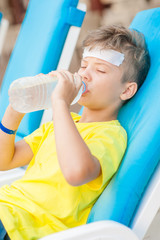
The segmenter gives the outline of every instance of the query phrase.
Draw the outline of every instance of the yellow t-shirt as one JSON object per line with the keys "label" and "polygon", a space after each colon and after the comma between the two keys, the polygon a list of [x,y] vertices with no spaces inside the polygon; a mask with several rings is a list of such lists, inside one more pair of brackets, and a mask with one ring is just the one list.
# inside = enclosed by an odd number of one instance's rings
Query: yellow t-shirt
{"label": "yellow t-shirt", "polygon": [[78,130],[89,148],[92,154],[98,158],[100,162],[102,170],[102,175],[91,182],[77,187],[72,186],[67,183],[60,169],[56,153],[53,122],[49,122],[43,125],[29,136],[24,139],[30,146],[34,154],[34,156],[29,165],[23,178],[16,181],[10,186],[5,185],[0,190],[0,217],[9,235],[12,240],[24,240],[38,239],[49,234],[77,226],[85,224],[90,211],[93,205],[106,186],[117,169],[124,154],[126,147],[127,138],[126,133],[118,121],[118,120],[106,122],[78,123],[80,116],[76,114],[71,114],[74,120]]}

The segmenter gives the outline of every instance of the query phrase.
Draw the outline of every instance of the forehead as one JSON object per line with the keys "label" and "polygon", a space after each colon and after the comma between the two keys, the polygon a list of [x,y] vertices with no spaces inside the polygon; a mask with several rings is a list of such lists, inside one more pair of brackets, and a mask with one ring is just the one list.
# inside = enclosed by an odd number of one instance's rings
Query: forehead
{"label": "forehead", "polygon": [[118,67],[112,64],[111,63],[104,60],[99,59],[95,57],[86,57],[82,59],[82,63],[90,64],[90,63],[94,64],[98,66],[102,66],[107,68],[110,69],[116,69],[114,70],[118,69],[117,70],[121,67]]}

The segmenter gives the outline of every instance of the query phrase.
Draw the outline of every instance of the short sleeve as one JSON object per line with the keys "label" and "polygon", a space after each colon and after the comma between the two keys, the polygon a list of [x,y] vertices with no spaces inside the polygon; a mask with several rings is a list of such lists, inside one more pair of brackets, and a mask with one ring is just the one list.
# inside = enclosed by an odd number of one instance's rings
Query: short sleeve
{"label": "short sleeve", "polygon": [[116,126],[118,127],[114,126],[110,128],[105,130],[100,130],[89,139],[86,142],[93,156],[94,156],[99,160],[101,167],[102,173],[99,177],[92,181],[86,184],[91,188],[97,190],[99,190],[104,187],[106,186],[117,170],[125,152],[126,147],[127,143],[127,136],[125,131],[122,127]]}
{"label": "short sleeve", "polygon": [[24,138],[24,139],[29,146],[31,147],[33,154],[35,154],[37,150],[40,145],[41,141],[43,140],[45,136],[47,131],[48,131],[49,127],[49,126],[53,123],[49,122],[42,125],[42,126],[29,135],[25,137]]}

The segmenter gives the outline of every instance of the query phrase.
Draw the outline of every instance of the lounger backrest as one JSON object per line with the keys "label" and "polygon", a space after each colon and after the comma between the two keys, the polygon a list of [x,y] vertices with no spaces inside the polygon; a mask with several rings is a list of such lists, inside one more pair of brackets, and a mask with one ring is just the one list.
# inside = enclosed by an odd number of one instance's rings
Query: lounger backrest
{"label": "lounger backrest", "polygon": [[[0,119],[2,119],[4,113],[9,102],[8,97],[8,92],[9,86],[11,82],[18,78],[25,76],[33,76],[40,73],[44,73],[45,74],[51,71],[56,69],[58,64],[65,41],[69,30],[72,25],[80,27],[83,21],[85,13],[77,9],[78,0],[34,0],[30,0],[28,8],[23,22],[20,31],[5,74],[2,85],[0,95]],[[17,133],[17,137],[21,138],[29,134],[34,130],[39,127],[43,111],[40,111],[32,113],[26,115],[21,123]]]}
{"label": "lounger backrest", "polygon": [[129,226],[136,211],[137,206],[141,200],[142,195],[160,159],[160,113],[159,109],[160,103],[160,30],[160,8],[147,10],[137,14],[130,27],[136,29],[144,34],[147,42],[151,58],[151,65],[149,73],[144,83],[134,98],[123,107],[119,115],[119,119],[120,121],[127,131],[128,135],[128,145],[126,153],[118,172],[112,179],[107,187],[94,206],[87,221],[90,222],[101,220],[114,220]]}

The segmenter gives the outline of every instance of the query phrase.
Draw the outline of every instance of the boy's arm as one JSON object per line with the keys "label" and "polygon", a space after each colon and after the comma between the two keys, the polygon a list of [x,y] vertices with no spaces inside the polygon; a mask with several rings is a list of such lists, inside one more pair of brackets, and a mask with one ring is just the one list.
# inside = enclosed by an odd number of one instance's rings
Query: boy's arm
{"label": "boy's arm", "polygon": [[79,78],[79,83],[76,84],[79,85],[75,91],[75,86],[73,76],[69,73],[65,71],[66,77],[62,72],[55,73],[59,79],[59,81],[55,90],[52,95],[52,101],[53,117],[55,136],[58,159],[62,172],[67,181],[72,185],[75,186],[81,185],[93,180],[100,175],[101,171],[100,163],[92,154],[80,135],[73,121],[69,111],[69,106],[76,94],[75,94],[78,90],[81,84],[81,80]]}
{"label": "boy's arm", "polygon": [[[11,135],[4,132],[0,129],[0,170],[7,170],[18,167],[23,166],[29,163],[33,156],[32,150],[31,149],[27,143],[23,140],[19,141],[20,142],[15,143],[15,135]],[[4,126],[5,127],[9,129],[14,130],[18,129],[18,127],[24,115],[24,114],[14,111],[10,105],[9,105],[7,109],[1,122]]]}

